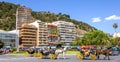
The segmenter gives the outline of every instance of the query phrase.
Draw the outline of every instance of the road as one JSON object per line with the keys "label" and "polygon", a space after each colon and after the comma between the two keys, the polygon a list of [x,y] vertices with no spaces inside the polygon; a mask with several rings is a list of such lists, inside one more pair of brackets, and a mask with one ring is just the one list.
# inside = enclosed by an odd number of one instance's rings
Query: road
{"label": "road", "polygon": [[22,55],[0,55],[0,62],[120,62],[120,58],[119,60],[120,56],[120,55],[118,56],[110,56],[110,59],[112,60],[103,60],[103,56],[100,57],[100,60],[90,60],[90,58],[87,58],[83,60],[78,60],[76,57],[76,55],[66,55],[66,59],[61,58],[54,60],[50,60],[49,58],[45,59],[41,59],[34,57],[26,57]]}

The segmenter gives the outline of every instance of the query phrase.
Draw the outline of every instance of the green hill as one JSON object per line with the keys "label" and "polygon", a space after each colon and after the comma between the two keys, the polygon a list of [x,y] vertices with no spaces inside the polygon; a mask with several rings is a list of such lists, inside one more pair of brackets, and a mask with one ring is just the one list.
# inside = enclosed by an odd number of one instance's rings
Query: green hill
{"label": "green hill", "polygon": [[[73,22],[76,26],[77,27],[80,29],[87,31],[90,31],[95,30],[97,29],[93,27],[88,24],[81,21],[76,21],[78,20],[72,19],[71,20],[70,15],[60,13],[58,14],[53,13],[48,11],[49,12],[40,11],[42,12],[36,12],[34,11],[31,13],[34,18],[37,19],[38,19],[45,22],[52,22],[56,21],[61,20],[69,22]],[[21,5],[16,5],[11,3],[5,2],[0,2],[0,29],[5,30],[11,30],[15,29],[16,24],[15,26],[16,23],[15,21],[16,9]]]}

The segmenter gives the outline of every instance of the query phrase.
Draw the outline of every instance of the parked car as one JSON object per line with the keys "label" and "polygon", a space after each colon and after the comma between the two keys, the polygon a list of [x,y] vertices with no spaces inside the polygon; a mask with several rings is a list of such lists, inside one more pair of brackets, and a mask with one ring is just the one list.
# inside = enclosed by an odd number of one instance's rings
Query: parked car
{"label": "parked car", "polygon": [[22,51],[27,51],[28,49],[28,47],[24,47],[23,46]]}
{"label": "parked car", "polygon": [[1,47],[0,49],[0,54],[1,56],[4,52],[4,51]]}
{"label": "parked car", "polygon": [[115,56],[115,55],[119,55],[120,53],[120,49],[117,47],[112,47],[112,52],[111,50],[110,55]]}
{"label": "parked car", "polygon": [[63,47],[67,47],[68,50],[75,51],[80,51],[81,50],[80,46],[65,46]]}

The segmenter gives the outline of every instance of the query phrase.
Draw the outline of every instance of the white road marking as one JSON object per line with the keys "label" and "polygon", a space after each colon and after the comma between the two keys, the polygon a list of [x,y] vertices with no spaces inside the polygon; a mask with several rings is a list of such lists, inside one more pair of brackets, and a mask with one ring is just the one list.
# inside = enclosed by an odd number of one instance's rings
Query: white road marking
{"label": "white road marking", "polygon": [[1,58],[0,60],[17,60],[26,59],[35,58],[33,57],[24,57],[22,58]]}

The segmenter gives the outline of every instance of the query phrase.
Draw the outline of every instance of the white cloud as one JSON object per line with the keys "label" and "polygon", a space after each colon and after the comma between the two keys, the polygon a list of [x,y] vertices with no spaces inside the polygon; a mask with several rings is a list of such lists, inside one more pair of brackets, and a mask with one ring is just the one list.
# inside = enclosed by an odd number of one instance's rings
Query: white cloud
{"label": "white cloud", "polygon": [[112,15],[113,16],[106,17],[105,20],[120,20],[120,16]]}
{"label": "white cloud", "polygon": [[101,21],[100,17],[95,17],[97,18],[92,18],[92,22],[100,22]]}

